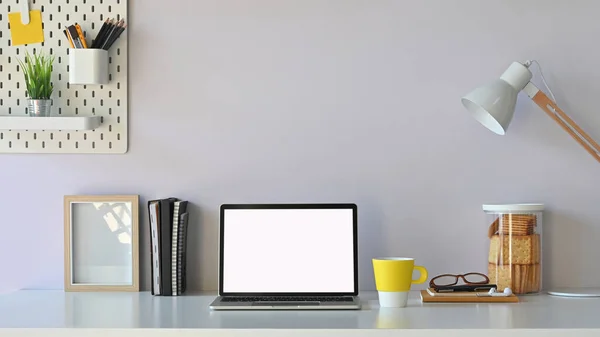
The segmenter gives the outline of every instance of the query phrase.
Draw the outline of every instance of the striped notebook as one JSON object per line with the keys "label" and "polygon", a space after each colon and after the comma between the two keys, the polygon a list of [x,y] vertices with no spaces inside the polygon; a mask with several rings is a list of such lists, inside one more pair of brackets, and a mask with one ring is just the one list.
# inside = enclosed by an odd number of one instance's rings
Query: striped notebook
{"label": "striped notebook", "polygon": [[180,248],[179,249],[180,238],[184,238],[184,234],[180,232],[181,214],[185,214],[187,211],[187,201],[180,201],[182,200],[174,202],[173,216],[172,229],[171,259],[171,288],[173,296],[179,295],[177,286],[178,282],[178,271],[180,268],[178,264],[178,259],[177,259]]}

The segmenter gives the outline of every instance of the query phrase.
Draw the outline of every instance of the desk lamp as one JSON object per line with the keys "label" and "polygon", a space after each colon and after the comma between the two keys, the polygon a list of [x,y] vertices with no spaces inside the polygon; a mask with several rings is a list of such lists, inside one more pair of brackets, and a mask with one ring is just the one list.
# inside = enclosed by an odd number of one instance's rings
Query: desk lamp
{"label": "desk lamp", "polygon": [[[513,62],[499,78],[477,88],[462,98],[462,103],[477,121],[496,134],[505,135],[514,114],[518,94],[523,91],[543,110],[568,133],[591,155],[600,163],[600,146],[557,106],[555,98],[545,80],[539,63],[535,60],[522,63]],[[576,297],[600,297],[600,287],[596,288],[568,288],[556,289],[549,291],[550,295]],[[538,65],[543,83],[551,94],[552,100],[541,90],[531,82],[532,74],[529,68],[534,62]]]}

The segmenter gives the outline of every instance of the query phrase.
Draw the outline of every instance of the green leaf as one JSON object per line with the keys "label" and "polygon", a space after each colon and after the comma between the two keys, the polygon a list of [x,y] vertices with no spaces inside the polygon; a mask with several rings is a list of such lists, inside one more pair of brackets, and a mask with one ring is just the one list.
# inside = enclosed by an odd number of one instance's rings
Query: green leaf
{"label": "green leaf", "polygon": [[23,73],[28,95],[31,99],[49,99],[53,92],[52,78],[53,64],[55,58],[54,55],[45,55],[41,50],[39,53],[32,56],[26,51],[25,61],[18,59],[19,64]]}

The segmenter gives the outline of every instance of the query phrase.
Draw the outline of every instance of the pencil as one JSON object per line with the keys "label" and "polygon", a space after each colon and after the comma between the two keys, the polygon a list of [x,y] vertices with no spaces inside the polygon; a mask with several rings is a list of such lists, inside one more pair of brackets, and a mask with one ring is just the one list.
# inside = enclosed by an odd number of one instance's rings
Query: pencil
{"label": "pencil", "polygon": [[126,28],[127,25],[124,22],[121,27],[119,27],[118,31],[114,34],[113,38],[109,41],[108,42],[107,46],[103,49],[108,50],[113,45],[123,32]]}
{"label": "pencil", "polygon": [[100,43],[106,32],[108,30],[112,23],[112,19],[108,18],[107,18],[103,24],[98,34],[92,44],[92,47],[90,48],[98,48]]}
{"label": "pencil", "polygon": [[99,48],[104,49],[105,46],[109,40],[121,24],[121,20],[119,20],[116,24],[112,24],[114,25],[108,30],[103,38],[102,44],[98,46]]}
{"label": "pencil", "polygon": [[96,37],[96,39],[94,39],[92,44],[92,48],[97,48],[98,44],[100,41],[103,35],[107,29],[110,23],[110,18],[107,18],[104,22]]}

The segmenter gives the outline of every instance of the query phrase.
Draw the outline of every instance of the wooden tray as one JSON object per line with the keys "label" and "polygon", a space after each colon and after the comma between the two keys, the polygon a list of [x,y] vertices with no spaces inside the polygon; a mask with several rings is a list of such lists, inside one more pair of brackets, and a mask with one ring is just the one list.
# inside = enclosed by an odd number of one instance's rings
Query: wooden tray
{"label": "wooden tray", "polygon": [[513,294],[509,296],[504,297],[504,296],[485,297],[473,296],[431,296],[427,290],[421,290],[421,297],[423,303],[515,303],[519,302],[519,298]]}

